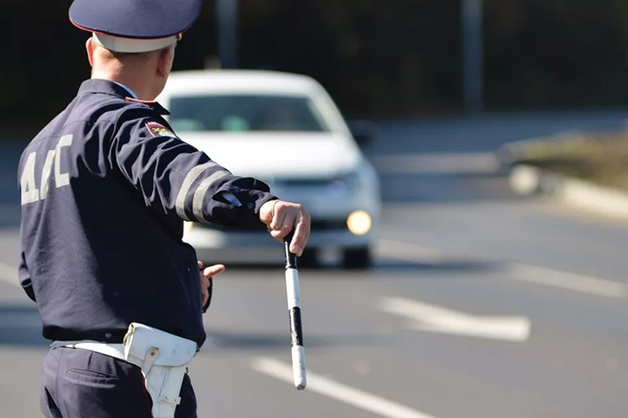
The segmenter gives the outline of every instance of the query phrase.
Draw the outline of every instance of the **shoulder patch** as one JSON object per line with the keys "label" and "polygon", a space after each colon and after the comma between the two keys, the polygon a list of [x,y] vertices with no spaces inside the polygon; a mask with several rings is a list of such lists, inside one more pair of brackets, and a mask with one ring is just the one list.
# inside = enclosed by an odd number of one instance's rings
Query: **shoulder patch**
{"label": "shoulder patch", "polygon": [[173,132],[163,125],[159,123],[155,122],[147,122],[146,125],[147,129],[148,129],[152,136],[156,137],[163,136],[176,136]]}

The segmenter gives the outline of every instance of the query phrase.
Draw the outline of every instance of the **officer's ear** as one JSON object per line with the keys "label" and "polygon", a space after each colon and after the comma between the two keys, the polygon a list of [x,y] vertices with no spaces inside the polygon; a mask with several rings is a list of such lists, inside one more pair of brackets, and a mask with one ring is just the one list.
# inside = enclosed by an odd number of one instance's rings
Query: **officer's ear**
{"label": "officer's ear", "polygon": [[87,53],[89,63],[93,68],[93,62],[94,50],[95,48],[93,44],[93,38],[89,37],[86,41],[85,45]]}
{"label": "officer's ear", "polygon": [[161,49],[159,52],[158,66],[157,70],[159,76],[166,78],[168,77],[171,71],[173,65],[175,45],[174,45]]}

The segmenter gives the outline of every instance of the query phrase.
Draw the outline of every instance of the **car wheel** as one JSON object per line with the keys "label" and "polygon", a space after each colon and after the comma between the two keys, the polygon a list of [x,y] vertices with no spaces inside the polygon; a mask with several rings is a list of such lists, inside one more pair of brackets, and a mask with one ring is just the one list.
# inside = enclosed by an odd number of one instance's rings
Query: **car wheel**
{"label": "car wheel", "polygon": [[354,269],[365,269],[369,267],[371,263],[371,256],[370,251],[368,247],[362,248],[348,248],[343,251],[343,264],[345,268]]}
{"label": "car wheel", "polygon": [[319,264],[319,258],[317,249],[306,248],[301,256],[297,259],[297,264],[299,268],[316,268]]}

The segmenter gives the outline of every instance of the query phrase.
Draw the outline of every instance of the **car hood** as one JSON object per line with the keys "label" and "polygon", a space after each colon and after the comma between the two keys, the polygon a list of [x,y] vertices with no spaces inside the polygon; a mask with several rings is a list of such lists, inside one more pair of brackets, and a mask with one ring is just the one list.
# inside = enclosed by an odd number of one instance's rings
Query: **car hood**
{"label": "car hood", "polygon": [[180,138],[205,153],[213,160],[226,168],[234,174],[241,176],[250,176],[264,178],[270,176],[278,178],[287,177],[302,177],[306,178],[325,177],[355,169],[360,160],[360,151],[354,143],[338,134],[326,133],[246,133],[211,133],[183,132]]}

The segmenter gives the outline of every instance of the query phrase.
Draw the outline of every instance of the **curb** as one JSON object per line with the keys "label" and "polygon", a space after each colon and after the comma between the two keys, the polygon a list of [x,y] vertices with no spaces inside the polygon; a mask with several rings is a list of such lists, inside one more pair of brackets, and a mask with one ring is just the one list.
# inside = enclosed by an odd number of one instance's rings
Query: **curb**
{"label": "curb", "polygon": [[628,193],[611,188],[600,186],[593,183],[569,177],[525,164],[514,164],[511,169],[508,180],[512,191],[521,196],[542,195],[549,195],[569,205],[605,216],[628,220]]}

